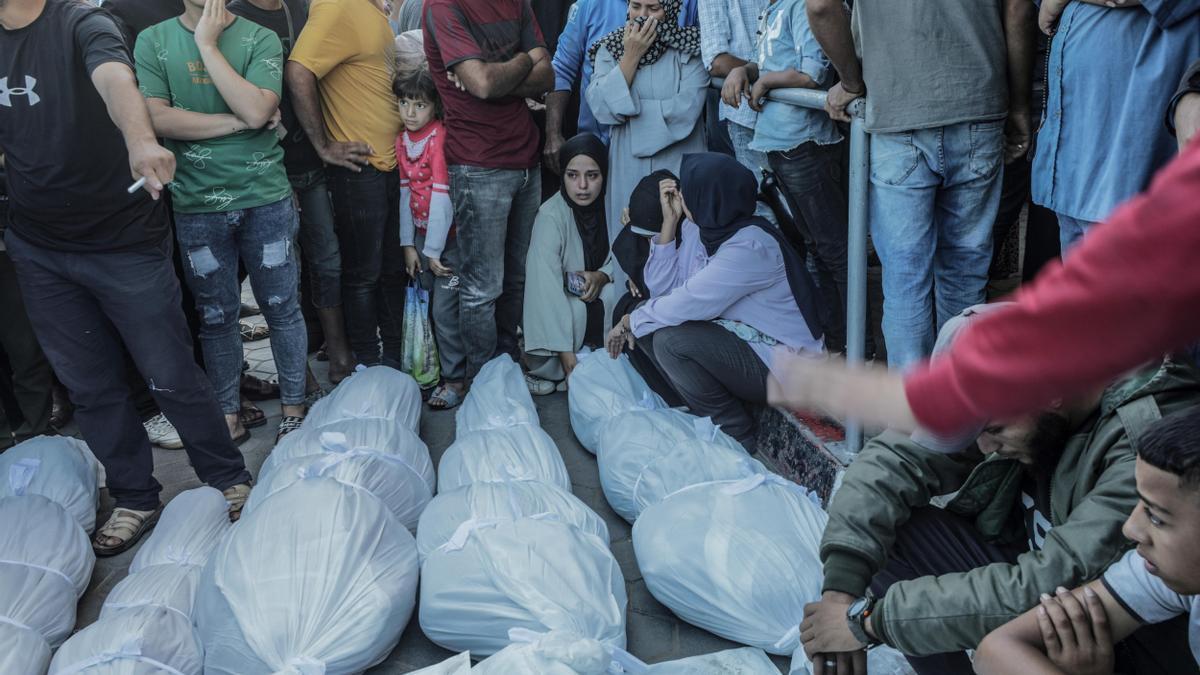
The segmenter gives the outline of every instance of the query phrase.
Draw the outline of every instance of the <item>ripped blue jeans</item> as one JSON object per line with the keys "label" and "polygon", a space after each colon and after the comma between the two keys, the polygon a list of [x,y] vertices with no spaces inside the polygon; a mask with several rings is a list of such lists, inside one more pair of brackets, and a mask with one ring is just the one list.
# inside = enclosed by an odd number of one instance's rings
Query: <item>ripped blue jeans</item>
{"label": "ripped blue jeans", "polygon": [[201,321],[200,336],[206,369],[224,414],[236,414],[239,410],[239,389],[243,358],[243,348],[239,330],[240,289],[238,282],[239,255],[248,273],[254,295],[270,329],[270,342],[278,374],[282,405],[300,405],[304,399],[307,345],[307,335],[299,303],[299,263],[294,243],[299,221],[293,198],[289,196],[281,201],[250,209],[198,214],[175,213],[176,237],[183,256],[186,281],[193,294]]}

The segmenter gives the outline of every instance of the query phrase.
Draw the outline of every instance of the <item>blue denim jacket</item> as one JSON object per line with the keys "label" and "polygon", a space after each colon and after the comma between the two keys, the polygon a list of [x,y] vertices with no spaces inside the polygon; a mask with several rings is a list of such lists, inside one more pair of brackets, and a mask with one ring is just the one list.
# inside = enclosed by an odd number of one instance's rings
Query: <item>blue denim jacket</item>
{"label": "blue denim jacket", "polygon": [[[600,38],[626,24],[628,3],[623,0],[578,0],[570,9],[566,25],[559,37],[558,45],[552,61],[555,77],[554,91],[572,91],[578,83],[580,93],[586,91],[593,72],[592,63],[587,57],[588,48]],[[607,127],[598,123],[593,115],[585,97],[581,96],[578,123],[578,132],[595,134],[607,143],[609,134]],[[698,20],[696,0],[684,0],[683,11],[680,16],[681,25],[696,25]]]}

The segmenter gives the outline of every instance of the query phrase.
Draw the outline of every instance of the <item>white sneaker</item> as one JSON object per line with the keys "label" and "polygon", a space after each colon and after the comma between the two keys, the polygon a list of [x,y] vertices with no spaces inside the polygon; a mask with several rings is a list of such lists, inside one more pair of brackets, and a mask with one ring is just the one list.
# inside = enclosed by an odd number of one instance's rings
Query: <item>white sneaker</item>
{"label": "white sneaker", "polygon": [[535,396],[544,396],[553,393],[556,387],[556,383],[552,381],[543,379],[529,374],[525,374],[525,381],[529,392]]}
{"label": "white sneaker", "polygon": [[184,445],[177,431],[163,413],[160,413],[144,423],[144,427],[151,444],[167,449],[182,449]]}

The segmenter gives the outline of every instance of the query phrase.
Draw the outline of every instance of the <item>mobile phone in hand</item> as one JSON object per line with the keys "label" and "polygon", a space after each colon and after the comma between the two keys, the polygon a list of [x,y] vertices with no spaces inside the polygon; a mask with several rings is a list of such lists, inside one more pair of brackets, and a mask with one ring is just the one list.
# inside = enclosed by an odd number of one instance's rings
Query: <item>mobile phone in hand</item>
{"label": "mobile phone in hand", "polygon": [[585,294],[586,282],[581,272],[566,272],[564,275],[564,284],[568,293],[575,296],[580,297]]}

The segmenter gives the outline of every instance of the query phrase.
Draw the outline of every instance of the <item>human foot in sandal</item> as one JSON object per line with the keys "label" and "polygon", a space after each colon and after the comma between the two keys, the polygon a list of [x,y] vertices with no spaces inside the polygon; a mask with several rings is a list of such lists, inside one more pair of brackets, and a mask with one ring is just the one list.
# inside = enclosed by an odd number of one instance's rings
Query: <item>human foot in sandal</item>
{"label": "human foot in sandal", "polygon": [[92,541],[93,550],[98,557],[107,557],[119,554],[129,549],[147,532],[157,523],[162,507],[161,503],[156,509],[145,511],[116,507],[108,520],[95,534]]}
{"label": "human foot in sandal", "polygon": [[443,382],[430,396],[427,403],[429,407],[435,410],[448,410],[457,407],[462,401],[465,389],[465,384],[461,382]]}
{"label": "human foot in sandal", "polygon": [[223,490],[223,495],[229,506],[229,518],[231,522],[237,522],[240,518],[241,513],[251,491],[251,485],[247,483],[237,484]]}

